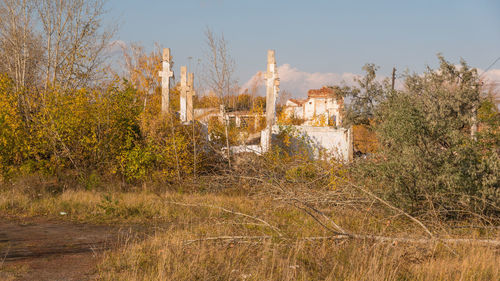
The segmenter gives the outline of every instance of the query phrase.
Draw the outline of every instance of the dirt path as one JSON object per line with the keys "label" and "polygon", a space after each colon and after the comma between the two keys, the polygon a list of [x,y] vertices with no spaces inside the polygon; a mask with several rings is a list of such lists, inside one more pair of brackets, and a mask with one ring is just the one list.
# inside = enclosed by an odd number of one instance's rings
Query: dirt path
{"label": "dirt path", "polygon": [[119,245],[125,238],[131,237],[133,232],[130,227],[119,227],[36,220],[20,222],[5,220],[0,218],[0,280],[93,280],[96,276],[96,266],[100,258],[100,251]]}

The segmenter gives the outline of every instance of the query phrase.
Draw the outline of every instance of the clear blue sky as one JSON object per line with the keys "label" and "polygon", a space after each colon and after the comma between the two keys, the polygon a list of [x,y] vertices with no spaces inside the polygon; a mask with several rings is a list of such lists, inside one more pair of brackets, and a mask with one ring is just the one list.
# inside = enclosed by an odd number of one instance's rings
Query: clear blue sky
{"label": "clear blue sky", "polygon": [[[107,5],[112,19],[120,24],[116,38],[127,43],[138,42],[150,50],[156,41],[165,47],[170,47],[177,67],[188,64],[188,57],[193,57],[192,64],[193,68],[198,58],[203,58],[204,30],[208,26],[218,33],[223,32],[229,43],[230,51],[237,64],[237,77],[244,84],[256,71],[266,69],[266,49],[275,49],[279,66],[286,63],[305,72],[361,73],[361,68],[367,61],[379,65],[381,74],[388,75],[394,65],[400,70],[408,68],[412,71],[422,71],[426,65],[437,66],[436,54],[441,51],[448,60],[456,63],[461,57],[474,67],[485,68],[500,55],[500,0],[447,0],[378,1],[260,0],[247,1],[239,0],[142,0],[110,0]],[[493,68],[500,68],[500,63]]]}

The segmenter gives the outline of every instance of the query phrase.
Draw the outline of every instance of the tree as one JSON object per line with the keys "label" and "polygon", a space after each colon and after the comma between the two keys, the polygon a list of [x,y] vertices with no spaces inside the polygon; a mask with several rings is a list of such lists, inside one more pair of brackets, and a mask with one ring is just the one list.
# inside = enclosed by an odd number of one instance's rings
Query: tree
{"label": "tree", "polygon": [[133,44],[128,47],[122,49],[125,63],[125,67],[124,65],[126,79],[134,86],[142,100],[144,101],[144,108],[147,109],[148,101],[150,97],[156,98],[157,102],[155,103],[154,114],[158,114],[160,109],[160,99],[161,79],[158,74],[162,67],[162,47],[156,43],[154,50],[147,55],[143,47],[137,44]]}
{"label": "tree", "polygon": [[214,92],[224,104],[228,107],[228,98],[235,88],[236,82],[233,77],[235,65],[233,58],[229,55],[228,45],[223,34],[217,36],[208,26],[205,33],[207,47],[206,56],[206,60],[204,65],[205,71],[204,81],[209,90]]}
{"label": "tree", "polygon": [[29,0],[4,0],[0,2],[0,73],[5,74],[13,81],[12,94],[16,96],[15,102],[19,112],[25,121],[29,121],[36,101],[36,96],[30,95],[30,90],[37,86],[40,80],[39,67],[42,63],[44,58],[43,49],[41,46],[41,36],[34,30],[35,22],[34,20],[36,12],[34,2]]}
{"label": "tree", "polygon": [[428,68],[423,75],[410,75],[406,77],[404,90],[392,93],[377,106],[376,132],[381,145],[378,161],[372,162],[373,176],[384,185],[391,199],[397,204],[414,213],[431,211],[435,216],[455,217],[473,213],[484,214],[498,211],[500,188],[500,155],[497,146],[483,146],[470,136],[471,126],[475,121],[475,109],[480,102],[481,86],[477,71],[470,68],[463,60],[460,66],[455,66],[439,55],[440,67],[435,70]]}
{"label": "tree", "polygon": [[27,136],[25,133],[21,116],[19,109],[16,105],[18,92],[13,89],[14,87],[11,79],[0,73],[0,180],[3,180],[4,175],[9,174],[12,166],[19,165],[27,149]]}
{"label": "tree", "polygon": [[50,91],[49,86],[53,86],[64,90],[82,88],[98,82],[100,78],[105,76],[105,51],[113,34],[112,29],[103,27],[102,20],[105,0],[1,0],[0,5],[0,72],[7,74],[14,84],[14,90],[19,92],[17,103],[20,113],[25,121],[29,122],[37,106],[41,106],[42,93],[41,88],[46,92]]}
{"label": "tree", "polygon": [[281,90],[279,95],[277,104],[283,106],[285,105],[288,100],[292,98],[292,93],[286,90]]}
{"label": "tree", "polygon": [[357,87],[349,87],[337,88],[339,94],[347,97],[350,101],[350,102],[346,109],[344,125],[370,125],[372,120],[374,120],[377,106],[384,100],[388,92],[389,86],[388,82],[381,83],[376,80],[376,72],[379,68],[373,64],[365,64],[362,69],[366,72],[364,77],[355,79],[358,85]]}
{"label": "tree", "polygon": [[[38,68],[43,59],[43,49],[41,46],[41,40],[40,35],[35,32],[35,26],[36,8],[34,1],[26,0],[2,0],[0,4],[0,72],[7,74],[13,81],[16,92],[32,86],[39,80]],[[24,99],[21,103],[27,103]]]}
{"label": "tree", "polygon": [[40,21],[41,28],[40,32],[44,46],[45,59],[43,68],[45,87],[51,84],[56,84],[65,89],[70,88],[82,87],[95,81],[103,75],[103,64],[105,60],[105,52],[114,33],[111,27],[103,27],[102,20],[105,13],[104,6],[106,0],[32,0],[36,2],[38,17]]}

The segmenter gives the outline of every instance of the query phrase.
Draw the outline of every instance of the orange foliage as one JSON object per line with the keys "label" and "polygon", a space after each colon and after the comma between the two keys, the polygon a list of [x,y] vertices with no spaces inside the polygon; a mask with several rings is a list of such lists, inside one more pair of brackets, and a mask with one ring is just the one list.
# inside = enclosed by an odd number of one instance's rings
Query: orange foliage
{"label": "orange foliage", "polygon": [[353,128],[354,146],[354,150],[363,153],[363,154],[368,153],[373,153],[377,152],[378,144],[378,140],[377,140],[375,132],[369,128],[365,125],[354,125]]}

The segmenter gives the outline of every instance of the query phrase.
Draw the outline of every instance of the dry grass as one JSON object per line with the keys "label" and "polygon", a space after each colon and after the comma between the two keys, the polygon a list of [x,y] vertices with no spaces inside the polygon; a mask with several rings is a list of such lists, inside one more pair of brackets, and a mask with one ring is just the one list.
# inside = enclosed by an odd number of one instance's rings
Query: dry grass
{"label": "dry grass", "polygon": [[367,241],[349,241],[337,242],[326,240],[315,242],[298,241],[289,243],[269,240],[257,242],[242,243],[200,242],[186,245],[183,241],[194,234],[189,231],[179,231],[171,230],[138,244],[133,244],[107,256],[100,268],[100,280],[107,280],[498,280],[500,276],[500,255],[494,249],[465,246],[454,248],[456,255],[441,247],[401,245],[374,243]]}
{"label": "dry grass", "polygon": [[[8,188],[0,189],[0,214],[12,216],[38,216],[96,223],[141,224],[150,231],[155,228],[155,234],[141,241],[131,242],[117,250],[107,253],[99,269],[100,280],[500,280],[500,248],[486,245],[429,243],[406,243],[399,241],[378,241],[371,239],[311,239],[311,237],[326,237],[335,235],[335,224],[350,233],[415,239],[428,237],[426,231],[412,220],[371,199],[341,188],[312,189],[310,183],[295,180],[292,184],[263,182],[248,189],[243,181],[233,187],[215,192],[192,192],[188,194],[174,191],[150,192],[147,188],[138,192],[93,191],[65,189],[53,193],[50,189]],[[424,221],[434,235],[444,238],[500,239],[499,228],[454,228],[443,222]],[[274,191],[269,184],[277,184],[283,192]],[[475,222],[460,221],[462,225]]]}

